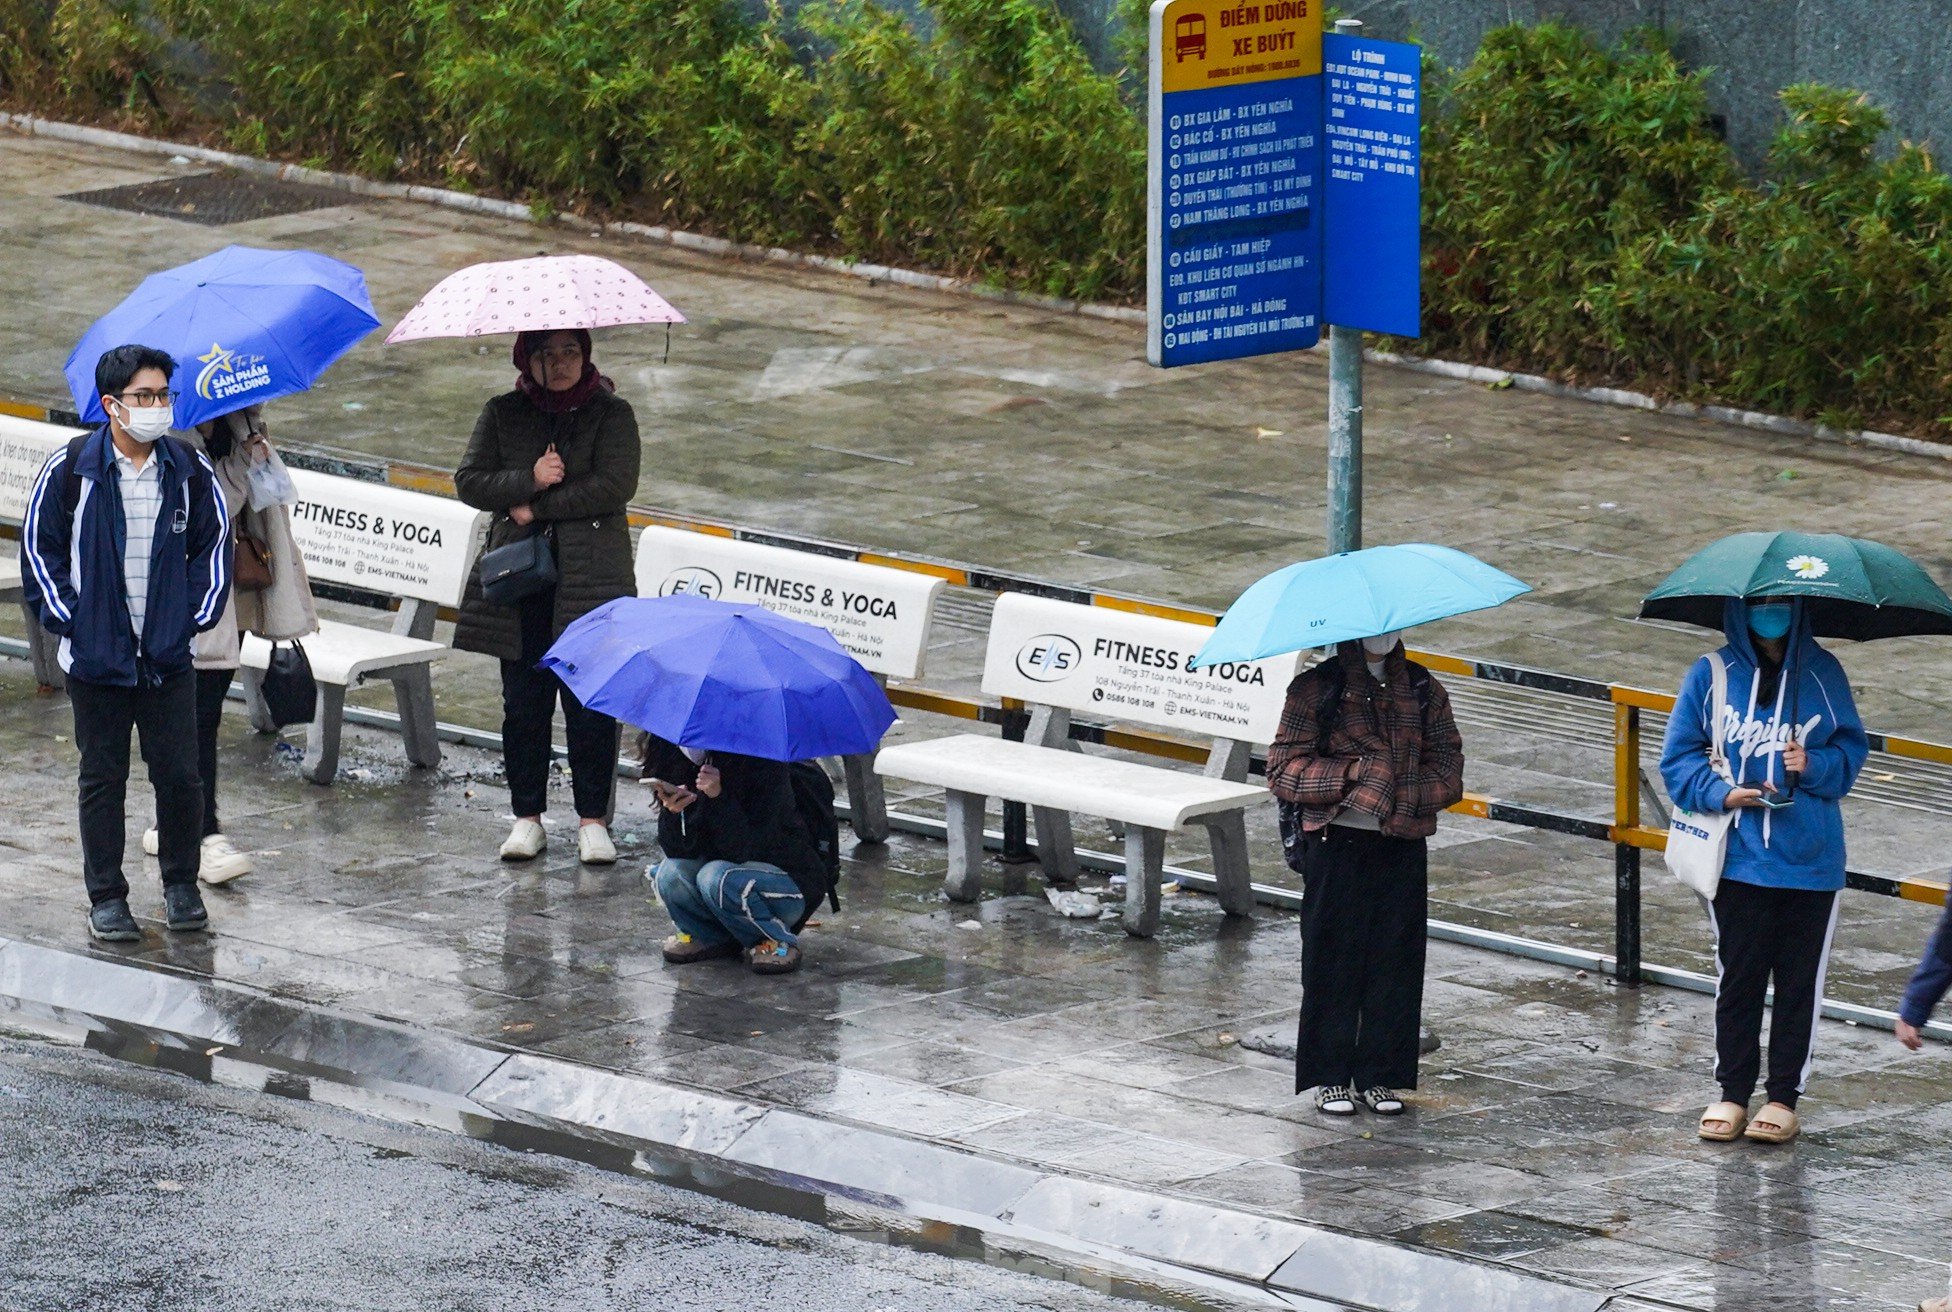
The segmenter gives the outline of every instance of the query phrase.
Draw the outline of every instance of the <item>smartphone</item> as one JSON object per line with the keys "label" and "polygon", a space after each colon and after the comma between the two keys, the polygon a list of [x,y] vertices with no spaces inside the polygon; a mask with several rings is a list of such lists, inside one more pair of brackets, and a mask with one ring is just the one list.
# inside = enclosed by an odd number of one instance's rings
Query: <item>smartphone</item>
{"label": "smartphone", "polygon": [[1760,805],[1769,809],[1782,809],[1793,805],[1795,799],[1793,795],[1764,794],[1760,799]]}

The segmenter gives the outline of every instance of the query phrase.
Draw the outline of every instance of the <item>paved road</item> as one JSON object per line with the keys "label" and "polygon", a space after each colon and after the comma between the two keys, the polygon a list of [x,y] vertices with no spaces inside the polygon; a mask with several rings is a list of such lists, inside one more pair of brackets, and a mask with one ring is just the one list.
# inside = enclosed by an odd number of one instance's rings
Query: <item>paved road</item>
{"label": "paved road", "polygon": [[0,1184],[0,1308],[7,1312],[101,1308],[212,1312],[319,1309],[561,1312],[644,1308],[778,1312],[1019,1312],[1137,1308],[1080,1288],[915,1252],[854,1241],[823,1230],[560,1160],[532,1157],[447,1135],[373,1121],[315,1105],[215,1088],[73,1050],[0,1038],[0,1139],[8,1163]]}

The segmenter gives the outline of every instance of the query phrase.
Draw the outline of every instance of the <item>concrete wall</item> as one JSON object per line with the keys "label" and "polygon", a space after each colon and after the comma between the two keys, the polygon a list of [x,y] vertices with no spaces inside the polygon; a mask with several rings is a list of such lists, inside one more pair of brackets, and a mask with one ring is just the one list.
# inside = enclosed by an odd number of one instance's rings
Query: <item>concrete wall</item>
{"label": "concrete wall", "polygon": [[[1710,87],[1714,110],[1725,118],[1727,138],[1745,164],[1758,165],[1781,118],[1776,91],[1799,82],[1819,82],[1863,91],[1890,116],[1897,137],[1952,146],[1952,0],[1332,0],[1339,15],[1363,19],[1371,36],[1424,41],[1448,64],[1468,62],[1486,30],[1511,22],[1569,21],[1608,41],[1637,26],[1661,26],[1675,35],[1677,52],[1689,67],[1713,69]],[[1110,0],[1058,0],[1102,63]]]}

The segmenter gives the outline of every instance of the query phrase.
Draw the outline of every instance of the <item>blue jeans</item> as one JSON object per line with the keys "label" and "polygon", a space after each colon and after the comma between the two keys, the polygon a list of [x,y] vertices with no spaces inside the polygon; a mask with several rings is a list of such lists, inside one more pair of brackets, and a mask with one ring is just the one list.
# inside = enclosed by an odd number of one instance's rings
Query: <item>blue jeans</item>
{"label": "blue jeans", "polygon": [[700,943],[713,945],[735,940],[748,949],[768,940],[790,946],[798,941],[791,927],[804,912],[804,897],[790,876],[767,862],[740,863],[666,857],[656,870],[655,881],[658,893],[678,929]]}

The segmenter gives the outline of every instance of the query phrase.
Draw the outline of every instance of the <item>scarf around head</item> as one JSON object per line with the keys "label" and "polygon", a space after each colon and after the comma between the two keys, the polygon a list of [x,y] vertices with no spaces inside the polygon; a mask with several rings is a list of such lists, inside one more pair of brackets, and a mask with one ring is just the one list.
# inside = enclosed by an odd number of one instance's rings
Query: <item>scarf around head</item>
{"label": "scarf around head", "polygon": [[546,413],[562,413],[578,409],[599,392],[615,392],[614,383],[596,369],[591,358],[592,344],[589,331],[580,329],[569,329],[580,345],[584,359],[582,376],[572,388],[562,391],[552,391],[535,381],[530,369],[531,352],[556,330],[527,332],[517,335],[512,352],[513,363],[518,371],[518,388],[531,403]]}

